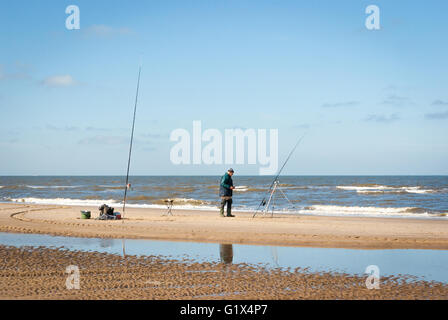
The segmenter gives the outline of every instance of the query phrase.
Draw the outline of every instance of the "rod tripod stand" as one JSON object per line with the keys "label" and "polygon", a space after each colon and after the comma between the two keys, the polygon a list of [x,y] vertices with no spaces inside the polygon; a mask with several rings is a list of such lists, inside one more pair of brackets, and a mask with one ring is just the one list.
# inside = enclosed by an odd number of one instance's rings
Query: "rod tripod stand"
{"label": "rod tripod stand", "polygon": [[[293,203],[292,203],[286,195],[281,188],[278,187],[280,183],[278,179],[277,179],[273,182],[271,190],[269,194],[269,198],[266,202],[266,198],[263,199],[253,215],[253,219],[260,210],[263,214],[263,217],[267,215],[269,211],[269,208],[271,208],[271,217],[273,217],[275,204],[275,192],[278,190],[285,199],[294,207]],[[261,210],[259,209],[263,206],[265,207]]]}

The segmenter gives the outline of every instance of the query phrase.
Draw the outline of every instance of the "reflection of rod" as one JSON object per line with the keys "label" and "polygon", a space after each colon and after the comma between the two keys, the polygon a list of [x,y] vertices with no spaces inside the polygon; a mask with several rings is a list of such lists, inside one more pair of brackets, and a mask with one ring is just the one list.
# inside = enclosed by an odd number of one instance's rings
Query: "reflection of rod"
{"label": "reflection of rod", "polygon": [[277,248],[275,247],[271,247],[271,252],[273,259],[274,262],[277,267],[279,267],[278,260],[278,255]]}
{"label": "reflection of rod", "polygon": [[125,212],[126,201],[127,195],[127,191],[129,187],[128,185],[129,181],[129,176],[130,164],[132,148],[134,132],[136,114],[138,97],[141,69],[141,64],[139,67],[138,80],[135,101],[133,119],[131,134],[130,144],[128,162],[127,169],[126,182],[124,195],[123,208],[123,215],[121,216],[124,216]]}

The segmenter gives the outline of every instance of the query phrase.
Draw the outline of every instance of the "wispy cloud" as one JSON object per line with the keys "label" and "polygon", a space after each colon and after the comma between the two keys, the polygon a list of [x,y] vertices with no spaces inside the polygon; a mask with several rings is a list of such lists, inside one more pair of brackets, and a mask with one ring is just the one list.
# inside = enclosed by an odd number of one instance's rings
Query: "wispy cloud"
{"label": "wispy cloud", "polygon": [[444,111],[446,112],[434,113],[429,113],[425,114],[425,119],[432,120],[441,120],[448,119],[448,111]]}
{"label": "wispy cloud", "polygon": [[95,136],[81,139],[78,143],[78,144],[85,145],[117,145],[128,144],[129,142],[129,137],[117,136],[108,136],[99,135]]}
{"label": "wispy cloud", "polygon": [[436,100],[430,105],[437,106],[448,106],[448,101]]}
{"label": "wispy cloud", "polygon": [[74,131],[78,131],[79,129],[78,127],[72,126],[59,127],[52,125],[48,125],[47,124],[46,129],[54,131],[69,131],[73,132]]}
{"label": "wispy cloud", "polygon": [[309,129],[310,127],[310,125],[306,123],[301,123],[303,124],[298,124],[293,126],[294,128],[303,129]]}
{"label": "wispy cloud", "polygon": [[390,94],[380,103],[384,105],[403,106],[409,104],[413,104],[410,98],[409,97],[401,96],[394,94]]}
{"label": "wispy cloud", "polygon": [[83,29],[85,34],[88,35],[106,37],[118,35],[127,35],[132,33],[132,29],[125,27],[114,27],[106,25],[93,25]]}
{"label": "wispy cloud", "polygon": [[388,116],[385,115],[371,114],[364,119],[364,121],[370,122],[385,123],[389,123],[400,120],[400,117],[396,114],[392,114]]}
{"label": "wispy cloud", "polygon": [[145,133],[146,134],[141,134],[141,137],[147,138],[158,139],[162,137],[162,135],[161,134]]}
{"label": "wispy cloud", "polygon": [[328,103],[323,104],[322,107],[325,108],[330,108],[347,107],[360,105],[358,101],[346,101],[346,102]]}
{"label": "wispy cloud", "polygon": [[121,128],[115,128],[117,127],[110,128],[98,127],[88,126],[84,128],[86,129],[84,130],[91,132],[103,132],[118,131],[122,131],[125,129]]}
{"label": "wispy cloud", "polygon": [[[96,135],[97,136],[87,137],[82,139],[78,141],[78,145],[89,145],[93,146],[97,145],[106,146],[128,146],[130,142],[130,136]],[[138,138],[134,138],[134,147],[144,151],[152,151],[156,150],[154,143],[148,140]]]}
{"label": "wispy cloud", "polygon": [[41,82],[41,84],[50,87],[67,87],[76,85],[77,83],[73,78],[71,75],[56,75],[48,77]]}
{"label": "wispy cloud", "polygon": [[4,80],[19,79],[30,79],[31,77],[27,71],[23,68],[21,68],[18,64],[16,67],[17,71],[11,72],[6,72],[5,69],[4,65],[0,65],[0,81]]}

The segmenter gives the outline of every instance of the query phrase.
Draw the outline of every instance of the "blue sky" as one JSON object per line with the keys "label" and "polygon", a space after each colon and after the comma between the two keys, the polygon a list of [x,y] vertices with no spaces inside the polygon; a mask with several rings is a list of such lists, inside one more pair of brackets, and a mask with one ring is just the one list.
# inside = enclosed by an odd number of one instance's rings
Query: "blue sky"
{"label": "blue sky", "polygon": [[[133,104],[140,56],[143,64],[131,175],[221,174],[227,165],[172,165],[168,154],[174,143],[169,140],[170,132],[177,128],[192,130],[193,120],[201,120],[203,128],[258,128],[279,130],[279,162],[283,161],[299,136],[308,133],[285,170],[285,174],[313,175],[448,174],[448,82],[446,1],[229,1],[47,1],[0,1],[0,175],[125,175]],[[365,28],[365,8],[372,3],[380,8],[381,29],[372,31]],[[67,30],[65,8],[72,3],[80,7],[81,30]],[[258,165],[233,165],[238,174],[258,174]]]}

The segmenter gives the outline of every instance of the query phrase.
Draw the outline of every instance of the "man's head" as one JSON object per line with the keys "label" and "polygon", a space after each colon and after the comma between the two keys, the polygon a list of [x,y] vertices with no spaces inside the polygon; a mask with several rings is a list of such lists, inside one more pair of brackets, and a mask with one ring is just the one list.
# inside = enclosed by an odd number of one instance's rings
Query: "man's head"
{"label": "man's head", "polygon": [[229,169],[227,170],[229,171],[227,171],[230,176],[233,176],[234,172],[235,171],[231,168]]}

